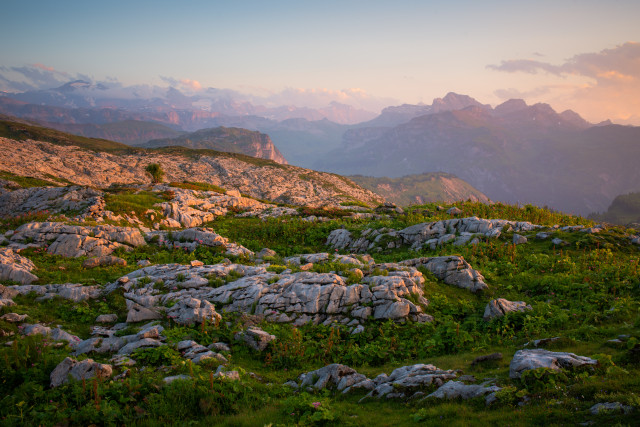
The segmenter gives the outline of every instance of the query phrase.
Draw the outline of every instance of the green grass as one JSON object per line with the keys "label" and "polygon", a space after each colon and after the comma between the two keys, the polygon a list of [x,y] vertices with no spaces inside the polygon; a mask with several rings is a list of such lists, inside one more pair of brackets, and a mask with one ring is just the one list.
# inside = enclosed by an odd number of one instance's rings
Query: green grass
{"label": "green grass", "polygon": [[18,185],[23,188],[39,187],[52,186],[60,186],[59,180],[55,179],[51,181],[33,177],[26,177],[14,174],[10,172],[6,171],[0,171],[0,179],[10,180],[14,182]]}
{"label": "green grass", "polygon": [[[512,246],[510,233],[475,246],[451,247],[411,252],[404,248],[373,254],[377,262],[450,254],[461,255],[484,276],[491,289],[479,295],[443,283],[425,270],[424,296],[431,302],[425,310],[435,321],[426,324],[367,321],[362,334],[350,335],[345,327],[259,323],[260,327],[278,337],[262,354],[233,343],[234,334],[250,324],[250,316],[225,313],[219,325],[184,327],[163,319],[169,344],[190,338],[204,345],[220,341],[233,344],[229,368],[238,370],[242,379],[238,383],[210,380],[218,364],[190,365],[173,350],[145,351],[139,357],[152,367],[134,366],[123,380],[75,383],[51,390],[48,386],[50,370],[69,353],[37,338],[0,337],[0,420],[6,425],[166,425],[355,425],[441,425],[446,426],[523,425],[571,425],[592,420],[599,425],[635,425],[637,414],[592,416],[587,411],[595,402],[619,402],[640,408],[640,250],[631,244],[623,228],[613,227],[595,235],[554,231],[553,235],[569,242],[563,248],[531,237],[526,245]],[[371,378],[408,364],[431,363],[442,369],[458,369],[480,380],[492,378],[505,390],[498,403],[486,408],[482,399],[468,401],[396,400],[369,400],[359,403],[363,393],[344,395],[334,390],[296,394],[281,384],[330,363],[345,363]],[[279,254],[271,260],[279,267],[284,256],[329,250],[324,244],[328,232],[343,225],[355,233],[367,227],[403,228],[416,223],[451,218],[432,203],[414,208],[418,212],[373,222],[348,220],[338,217],[327,223],[309,223],[292,217],[263,221],[253,218],[220,217],[210,224],[215,231],[256,251],[267,246]],[[100,267],[90,270],[81,269],[82,259],[61,258],[32,248],[21,252],[36,263],[37,284],[58,283],[107,284],[137,268],[136,260],[149,259],[153,264],[186,263],[197,258],[207,264],[220,263],[226,256],[219,249],[199,247],[194,253],[148,245],[126,252],[115,252],[127,261],[127,267]],[[96,314],[117,313],[121,320],[127,316],[122,293],[114,293],[103,299],[76,304],[61,300],[37,302],[33,295],[14,298],[18,306],[1,308],[0,315],[12,311],[29,314],[29,321],[57,325],[86,339]],[[557,336],[563,338],[544,347],[599,358],[601,365],[592,371],[568,371],[552,388],[547,376],[539,380],[510,380],[508,373],[512,355],[530,340]],[[461,204],[463,215],[528,221],[550,225],[592,224],[588,220],[529,206]],[[123,188],[108,194],[121,212],[147,209],[163,197]],[[529,303],[534,309],[485,322],[481,319],[488,300],[499,297]],[[478,356],[501,351],[504,359],[474,366],[470,363]],[[163,376],[188,374],[193,380],[169,386],[162,385]],[[314,265],[314,272],[341,271],[351,267],[331,263]],[[618,345],[607,342],[623,333],[632,338]],[[16,326],[0,321],[2,330],[17,332]],[[104,364],[111,355],[90,355]],[[530,400],[522,406],[517,404],[525,394]]]}
{"label": "green grass", "polygon": [[58,145],[68,146],[72,145],[77,146],[95,151],[108,151],[129,150],[129,146],[119,143],[102,139],[90,138],[74,135],[48,128],[7,121],[0,121],[0,136],[17,140],[22,141],[29,139],[48,142]]}

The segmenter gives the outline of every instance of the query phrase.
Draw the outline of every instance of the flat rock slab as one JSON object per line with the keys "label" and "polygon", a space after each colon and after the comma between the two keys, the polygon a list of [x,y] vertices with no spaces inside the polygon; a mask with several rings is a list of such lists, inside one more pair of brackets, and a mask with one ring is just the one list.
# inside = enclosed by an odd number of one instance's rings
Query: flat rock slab
{"label": "flat rock slab", "polygon": [[28,245],[38,247],[47,247],[47,253],[68,257],[77,257],[82,256],[97,257],[109,255],[117,248],[123,248],[127,250],[147,244],[139,229],[130,227],[123,227],[108,225],[101,225],[89,227],[74,225],[68,225],[61,222],[32,222],[20,226],[11,237],[9,246],[24,247]]}
{"label": "flat rock slab", "polygon": [[508,313],[513,312],[523,312],[528,310],[532,310],[532,307],[525,302],[521,301],[510,301],[503,298],[499,298],[489,302],[485,308],[483,319],[486,321],[496,318],[501,317]]}
{"label": "flat rock slab", "polygon": [[502,389],[497,386],[490,386],[486,387],[482,385],[467,385],[460,381],[451,380],[443,385],[434,392],[428,395],[427,398],[453,399],[458,398],[466,400],[482,396],[500,391]]}
{"label": "flat rock slab", "polygon": [[554,352],[542,349],[525,349],[516,352],[510,364],[510,378],[520,378],[523,371],[541,368],[549,368],[558,371],[569,368],[592,365],[594,366],[598,364],[597,360],[592,359],[584,356],[578,356],[572,353],[560,352]]}

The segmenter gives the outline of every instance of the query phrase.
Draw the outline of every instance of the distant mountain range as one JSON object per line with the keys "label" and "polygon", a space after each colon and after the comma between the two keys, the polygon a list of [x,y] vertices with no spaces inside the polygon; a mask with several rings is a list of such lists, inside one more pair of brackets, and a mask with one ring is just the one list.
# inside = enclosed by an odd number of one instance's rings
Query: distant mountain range
{"label": "distant mountain range", "polygon": [[[640,154],[640,128],[605,124],[594,126],[572,111],[557,113],[547,104],[527,105],[523,100],[511,100],[493,109],[465,96],[449,94],[433,106],[405,106],[387,109],[369,124],[387,123],[387,126],[365,126],[353,128],[345,133],[342,146],[314,163],[314,168],[338,173],[396,177],[408,174],[439,170],[457,175],[484,193],[493,200],[547,205],[556,209],[583,214],[604,210],[616,195],[640,189],[640,168],[636,167]],[[448,111],[446,105],[465,108]]]}
{"label": "distant mountain range", "polygon": [[151,140],[165,140],[162,144],[210,144],[197,136],[186,136],[186,132],[219,127],[247,129],[269,135],[275,147],[263,149],[272,158],[285,157],[291,164],[345,175],[386,176],[394,178],[438,171],[453,174],[493,200],[538,204],[574,213],[603,212],[617,195],[640,190],[640,169],[636,165],[640,152],[640,128],[607,123],[591,124],[570,110],[559,113],[546,104],[527,105],[523,100],[510,100],[494,108],[465,95],[450,93],[430,104],[388,106],[377,117],[366,111],[335,103],[322,108],[276,107],[257,106],[240,98],[232,91],[209,89],[196,95],[187,95],[174,88],[112,96],[113,90],[80,80],[49,90],[40,90],[0,97],[0,113],[85,136],[109,139],[133,145],[142,145]]}

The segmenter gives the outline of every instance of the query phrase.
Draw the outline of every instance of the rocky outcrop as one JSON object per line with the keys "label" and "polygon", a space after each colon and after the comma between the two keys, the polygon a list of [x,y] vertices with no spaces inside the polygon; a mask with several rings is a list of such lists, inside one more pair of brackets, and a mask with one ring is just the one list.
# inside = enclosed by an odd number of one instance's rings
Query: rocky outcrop
{"label": "rocky outcrop", "polygon": [[91,187],[69,186],[67,187],[36,187],[20,189],[2,194],[0,194],[0,216],[16,216],[22,214],[40,212],[49,213],[82,212],[86,214],[93,214],[103,210],[105,202],[103,197],[104,193]]}
{"label": "rocky outcrop", "polygon": [[486,321],[496,318],[501,317],[508,313],[513,312],[523,312],[528,310],[532,310],[532,307],[525,302],[521,301],[509,301],[503,298],[499,298],[489,302],[486,307],[484,312],[483,319]]}
{"label": "rocky outcrop", "polygon": [[40,301],[58,297],[76,302],[83,301],[89,299],[94,299],[99,297],[102,291],[100,286],[85,286],[81,284],[75,284],[67,283],[67,284],[33,285],[12,286],[11,288],[21,295],[26,295],[30,293],[34,293],[40,296],[36,300]]}
{"label": "rocky outcrop", "polygon": [[226,363],[229,361],[221,354],[213,351],[209,348],[199,344],[192,340],[185,340],[177,343],[177,348],[185,358],[196,364],[197,364],[204,360],[211,359],[215,360],[221,363]]}
{"label": "rocky outcrop", "polygon": [[174,182],[191,181],[206,182],[226,188],[234,188],[254,198],[296,205],[321,206],[325,205],[338,206],[341,202],[355,199],[368,203],[376,204],[383,201],[382,197],[363,189],[347,179],[333,174],[319,172],[288,165],[283,165],[264,160],[245,158],[224,153],[218,155],[199,153],[193,155],[139,151],[133,154],[117,154],[93,151],[71,146],[64,146],[30,140],[22,141],[0,138],[0,150],[4,153],[0,158],[0,168],[22,176],[31,176],[44,179],[49,175],[66,179],[76,184],[104,188],[114,183],[128,184],[149,183],[152,179],[144,170],[147,165],[153,163],[160,164],[165,172],[165,180]]}
{"label": "rocky outcrop", "polygon": [[36,267],[33,262],[27,258],[20,255],[9,248],[0,248],[0,281],[12,281],[24,284],[29,284],[37,280],[39,278],[30,272]]}
{"label": "rocky outcrop", "polygon": [[441,387],[445,381],[456,378],[458,372],[451,370],[442,370],[430,364],[418,364],[406,366],[396,369],[389,375],[382,373],[372,380],[345,365],[337,364],[332,364],[311,372],[301,374],[296,381],[287,383],[295,388],[312,388],[317,390],[334,387],[339,391],[346,393],[356,390],[368,390],[369,392],[362,400],[369,398],[401,398],[416,397],[424,394],[421,390],[431,387]]}
{"label": "rocky outcrop", "polygon": [[227,255],[243,257],[250,257],[254,255],[252,251],[219,235],[212,228],[190,228],[179,231],[170,232],[160,231],[153,231],[146,234],[146,239],[150,242],[163,246],[178,248],[183,248],[189,251],[194,251],[199,246],[218,247],[224,250]]}
{"label": "rocky outcrop", "polygon": [[[427,396],[427,398],[452,399],[460,398],[466,400],[493,394],[501,390],[501,387],[495,386],[488,386],[472,384],[468,385],[460,381],[450,380],[435,391]],[[488,399],[490,402],[492,399]]]}
{"label": "rocky outcrop", "polygon": [[484,278],[481,273],[474,269],[460,256],[443,256],[441,257],[426,257],[407,260],[401,262],[398,264],[416,267],[422,267],[428,270],[445,283],[451,285],[470,290],[474,293],[488,289],[488,285],[484,282]]}
{"label": "rocky outcrop", "polygon": [[265,350],[270,342],[276,340],[276,336],[268,333],[259,328],[255,327],[250,327],[245,330],[241,332],[235,333],[234,340],[244,342],[248,346],[253,349],[260,352]]}
{"label": "rocky outcrop", "polygon": [[80,338],[65,331],[59,328],[51,328],[41,324],[22,324],[19,328],[21,334],[26,336],[35,335],[40,335],[47,336],[52,339],[58,341],[65,341],[69,344],[71,348],[75,348],[77,344],[81,341]]}
{"label": "rocky outcrop", "polygon": [[361,233],[359,238],[354,238],[349,230],[339,229],[330,232],[326,244],[340,250],[347,250],[360,253],[375,250],[390,249],[408,246],[413,250],[424,248],[434,249],[439,246],[450,243],[456,246],[478,243],[478,237],[487,238],[498,238],[504,230],[520,232],[536,230],[543,227],[526,222],[518,222],[499,219],[482,219],[475,217],[452,219],[417,224],[401,230],[384,229],[366,229]]}
{"label": "rocky outcrop", "polygon": [[[108,286],[107,291],[124,288],[130,315],[127,321],[136,321],[158,318],[164,313],[173,313],[174,307],[181,307],[181,301],[198,301],[201,309],[207,302],[222,306],[224,311],[264,315],[268,321],[301,324],[339,322],[345,324],[356,325],[367,319],[412,320],[422,322],[432,321],[431,316],[424,314],[422,309],[429,303],[423,296],[422,284],[424,280],[421,273],[413,266],[401,264],[379,264],[387,270],[386,275],[377,275],[373,273],[378,265],[371,265],[372,272],[365,275],[356,283],[348,284],[345,276],[332,273],[315,273],[310,271],[273,273],[268,271],[262,266],[247,266],[239,264],[217,264],[200,266],[172,265],[149,266],[131,273]],[[307,254],[306,259],[331,260],[329,254]]]}
{"label": "rocky outcrop", "polygon": [[20,226],[10,238],[10,247],[24,248],[29,246],[36,247],[46,247],[48,253],[68,257],[91,256],[96,257],[108,255],[118,248],[123,248],[127,250],[146,244],[143,236],[137,228],[102,225],[91,227],[69,225],[59,222],[32,222]]}
{"label": "rocky outcrop", "polygon": [[112,374],[112,366],[107,364],[102,364],[95,362],[91,359],[87,359],[80,361],[67,357],[51,372],[50,377],[51,387],[57,387],[68,382],[70,378],[78,381],[83,380],[87,380],[95,377],[102,378],[109,378]]}
{"label": "rocky outcrop", "polygon": [[103,266],[127,266],[126,260],[122,258],[108,255],[104,256],[89,258],[83,262],[82,266],[89,269],[98,267]]}
{"label": "rocky outcrop", "polygon": [[529,350],[520,350],[515,353],[510,365],[510,378],[519,378],[523,371],[544,367],[559,371],[563,369],[593,365],[597,365],[597,360],[582,356],[578,356],[572,353],[560,352],[554,352],[542,349],[533,349]]}

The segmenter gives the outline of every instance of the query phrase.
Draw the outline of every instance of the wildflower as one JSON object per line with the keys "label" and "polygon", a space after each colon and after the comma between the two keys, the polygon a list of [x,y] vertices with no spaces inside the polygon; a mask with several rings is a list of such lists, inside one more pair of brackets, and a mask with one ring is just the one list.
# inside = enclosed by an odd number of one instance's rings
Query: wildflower
{"label": "wildflower", "polygon": [[316,409],[321,406],[321,402],[317,401],[319,402],[313,402],[312,404],[315,409]]}

